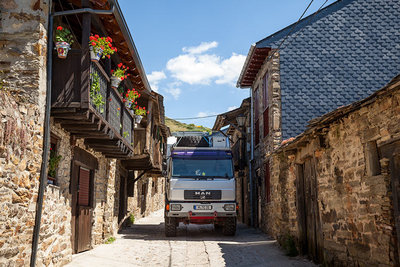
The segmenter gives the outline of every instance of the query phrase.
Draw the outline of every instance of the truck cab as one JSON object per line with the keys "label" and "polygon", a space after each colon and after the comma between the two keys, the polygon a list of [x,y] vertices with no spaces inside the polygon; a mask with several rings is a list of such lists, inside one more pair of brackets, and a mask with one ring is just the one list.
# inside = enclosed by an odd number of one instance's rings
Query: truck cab
{"label": "truck cab", "polygon": [[197,135],[187,133],[182,136],[177,136],[175,141],[170,145],[167,169],[166,197],[165,214],[165,232],[166,236],[176,236],[176,229],[180,222],[187,224],[191,223],[198,224],[213,224],[216,229],[221,229],[225,235],[234,235],[236,230],[236,214],[237,206],[235,196],[235,181],[232,158],[232,154],[226,137],[212,137],[205,134]]}

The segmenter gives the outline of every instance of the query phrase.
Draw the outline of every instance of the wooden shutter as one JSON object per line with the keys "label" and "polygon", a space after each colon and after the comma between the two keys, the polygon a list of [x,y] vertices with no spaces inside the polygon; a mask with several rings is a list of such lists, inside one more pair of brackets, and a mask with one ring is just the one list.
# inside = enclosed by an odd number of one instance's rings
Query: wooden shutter
{"label": "wooden shutter", "polygon": [[259,120],[256,120],[255,125],[255,130],[254,128],[255,136],[255,145],[258,145],[260,139]]}
{"label": "wooden shutter", "polygon": [[264,132],[263,134],[264,138],[268,136],[269,132],[269,108],[265,109],[263,116],[263,122]]}
{"label": "wooden shutter", "polygon": [[79,174],[79,186],[78,201],[78,205],[81,206],[89,206],[90,202],[90,170],[80,167]]}

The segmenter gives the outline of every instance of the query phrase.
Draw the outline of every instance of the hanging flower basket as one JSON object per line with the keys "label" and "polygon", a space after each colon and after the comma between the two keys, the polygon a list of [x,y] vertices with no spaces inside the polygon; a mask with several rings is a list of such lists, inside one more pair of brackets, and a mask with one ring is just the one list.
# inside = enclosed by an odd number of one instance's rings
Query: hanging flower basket
{"label": "hanging flower basket", "polygon": [[134,115],[136,125],[137,123],[138,125],[141,121],[143,117],[144,116],[138,115]]}
{"label": "hanging flower basket", "polygon": [[119,63],[118,66],[118,68],[114,70],[111,70],[111,75],[112,73],[111,80],[111,86],[114,88],[118,88],[120,82],[127,78],[129,75],[130,74],[125,74],[129,68],[130,67],[127,67],[121,63]]}
{"label": "hanging flower basket", "polygon": [[111,55],[118,50],[112,46],[112,39],[109,37],[101,37],[100,38],[98,34],[90,36],[90,39],[89,44],[91,59],[93,61],[99,61],[101,57],[102,58],[106,58],[104,57],[110,58],[110,54]]}
{"label": "hanging flower basket", "polygon": [[98,62],[100,59],[102,55],[103,51],[101,48],[94,48],[90,46],[89,48],[90,52],[91,61],[96,62]]}
{"label": "hanging flower basket", "polygon": [[56,28],[56,32],[55,37],[56,41],[55,45],[58,55],[59,58],[64,59],[67,57],[68,52],[70,49],[70,47],[73,43],[74,42],[72,34],[68,29],[61,27],[63,26],[59,26]]}
{"label": "hanging flower basket", "polygon": [[118,77],[113,75],[112,77],[111,75],[111,87],[115,89],[117,89],[122,80],[121,77]]}
{"label": "hanging flower basket", "polygon": [[56,42],[55,44],[57,52],[59,58],[64,59],[67,57],[68,52],[70,49],[70,44],[66,42]]}

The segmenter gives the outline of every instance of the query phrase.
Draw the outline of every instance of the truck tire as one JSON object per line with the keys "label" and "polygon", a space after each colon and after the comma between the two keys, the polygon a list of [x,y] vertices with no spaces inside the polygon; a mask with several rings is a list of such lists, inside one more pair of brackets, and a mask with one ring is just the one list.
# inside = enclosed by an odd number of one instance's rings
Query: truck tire
{"label": "truck tire", "polygon": [[177,230],[176,223],[176,218],[170,217],[165,217],[165,236],[168,237],[175,237],[176,235]]}
{"label": "truck tire", "polygon": [[226,220],[224,222],[222,230],[223,234],[227,236],[234,236],[236,231],[236,218],[234,217],[228,217],[230,218],[226,218]]}
{"label": "truck tire", "polygon": [[219,233],[222,231],[222,226],[223,225],[219,224],[214,223],[214,230]]}

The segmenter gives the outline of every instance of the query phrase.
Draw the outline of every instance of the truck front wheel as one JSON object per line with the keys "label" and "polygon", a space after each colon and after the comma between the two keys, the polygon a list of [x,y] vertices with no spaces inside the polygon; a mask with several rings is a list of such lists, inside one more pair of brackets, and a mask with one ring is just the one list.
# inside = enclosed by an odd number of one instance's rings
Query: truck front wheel
{"label": "truck front wheel", "polygon": [[236,218],[234,217],[229,217],[225,219],[222,230],[223,234],[227,236],[234,236],[236,231]]}
{"label": "truck front wheel", "polygon": [[165,236],[168,237],[174,237],[176,236],[177,228],[176,230],[177,223],[176,218],[172,217],[165,217]]}

